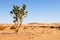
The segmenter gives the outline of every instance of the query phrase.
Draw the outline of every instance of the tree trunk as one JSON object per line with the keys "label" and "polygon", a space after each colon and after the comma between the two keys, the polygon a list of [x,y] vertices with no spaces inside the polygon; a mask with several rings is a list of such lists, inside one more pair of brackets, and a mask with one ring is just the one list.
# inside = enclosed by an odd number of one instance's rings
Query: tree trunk
{"label": "tree trunk", "polygon": [[19,26],[19,21],[17,21],[16,32],[17,34]]}
{"label": "tree trunk", "polygon": [[20,21],[20,26],[19,24],[17,29],[16,30],[16,34],[18,32],[20,27],[21,27],[22,22],[22,18]]}
{"label": "tree trunk", "polygon": [[16,30],[16,34],[18,32],[21,25],[21,23]]}

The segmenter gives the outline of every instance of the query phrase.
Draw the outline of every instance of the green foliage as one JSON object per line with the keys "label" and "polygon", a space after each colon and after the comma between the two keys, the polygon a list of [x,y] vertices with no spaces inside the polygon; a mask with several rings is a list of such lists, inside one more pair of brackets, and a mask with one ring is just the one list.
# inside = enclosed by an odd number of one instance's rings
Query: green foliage
{"label": "green foliage", "polygon": [[19,28],[18,26],[18,30],[21,25],[24,17],[26,17],[28,12],[24,10],[26,10],[26,5],[24,3],[21,9],[20,8],[20,7],[16,5],[13,5],[13,7],[12,11],[9,12],[12,14],[14,20],[12,21],[18,25],[20,22]]}

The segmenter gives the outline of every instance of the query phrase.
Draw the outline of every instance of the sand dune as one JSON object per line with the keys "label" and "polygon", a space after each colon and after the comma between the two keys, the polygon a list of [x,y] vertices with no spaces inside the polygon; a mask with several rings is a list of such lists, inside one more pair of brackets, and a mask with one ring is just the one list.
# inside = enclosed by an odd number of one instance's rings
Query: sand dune
{"label": "sand dune", "polygon": [[[28,24],[22,24],[22,26],[20,28],[18,34],[17,32],[16,34],[14,29],[10,29],[13,24],[4,24],[0,25],[0,28],[3,28],[1,29],[6,28],[4,30],[0,30],[0,40],[60,40],[60,29],[53,28],[49,28],[52,26],[55,27],[55,26],[56,25],[56,27],[58,27],[60,26],[57,22],[57,25],[55,23],[54,25],[53,24],[49,24],[37,23],[30,23]],[[44,26],[46,27],[43,27]]]}

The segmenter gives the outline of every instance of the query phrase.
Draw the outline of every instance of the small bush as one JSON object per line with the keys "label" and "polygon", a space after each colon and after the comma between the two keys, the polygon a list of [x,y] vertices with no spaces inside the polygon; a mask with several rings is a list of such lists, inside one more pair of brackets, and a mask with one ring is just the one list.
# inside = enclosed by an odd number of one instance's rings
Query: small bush
{"label": "small bush", "polygon": [[24,26],[24,29],[28,29],[28,27]]}
{"label": "small bush", "polygon": [[6,27],[0,26],[0,30],[3,31],[5,28],[6,30]]}
{"label": "small bush", "polygon": [[9,29],[17,29],[15,28],[17,27],[13,26]]}
{"label": "small bush", "polygon": [[60,26],[58,28],[60,31]]}
{"label": "small bush", "polygon": [[44,28],[47,26],[42,26]]}
{"label": "small bush", "polygon": [[50,28],[55,28],[52,26],[50,26]]}

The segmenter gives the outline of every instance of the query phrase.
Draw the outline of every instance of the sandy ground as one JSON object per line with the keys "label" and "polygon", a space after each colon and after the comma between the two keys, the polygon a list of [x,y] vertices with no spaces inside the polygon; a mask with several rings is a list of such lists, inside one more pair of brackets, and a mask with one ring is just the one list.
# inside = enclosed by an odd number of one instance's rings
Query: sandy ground
{"label": "sandy ground", "polygon": [[41,28],[37,26],[35,27],[31,26],[33,27],[27,27],[29,26],[25,27],[24,26],[20,27],[20,29],[18,33],[15,33],[15,30],[10,29],[11,25],[10,27],[8,27],[2,31],[1,29],[0,32],[0,40],[60,40],[60,30],[59,29],[51,28],[42,28],[44,27]]}

